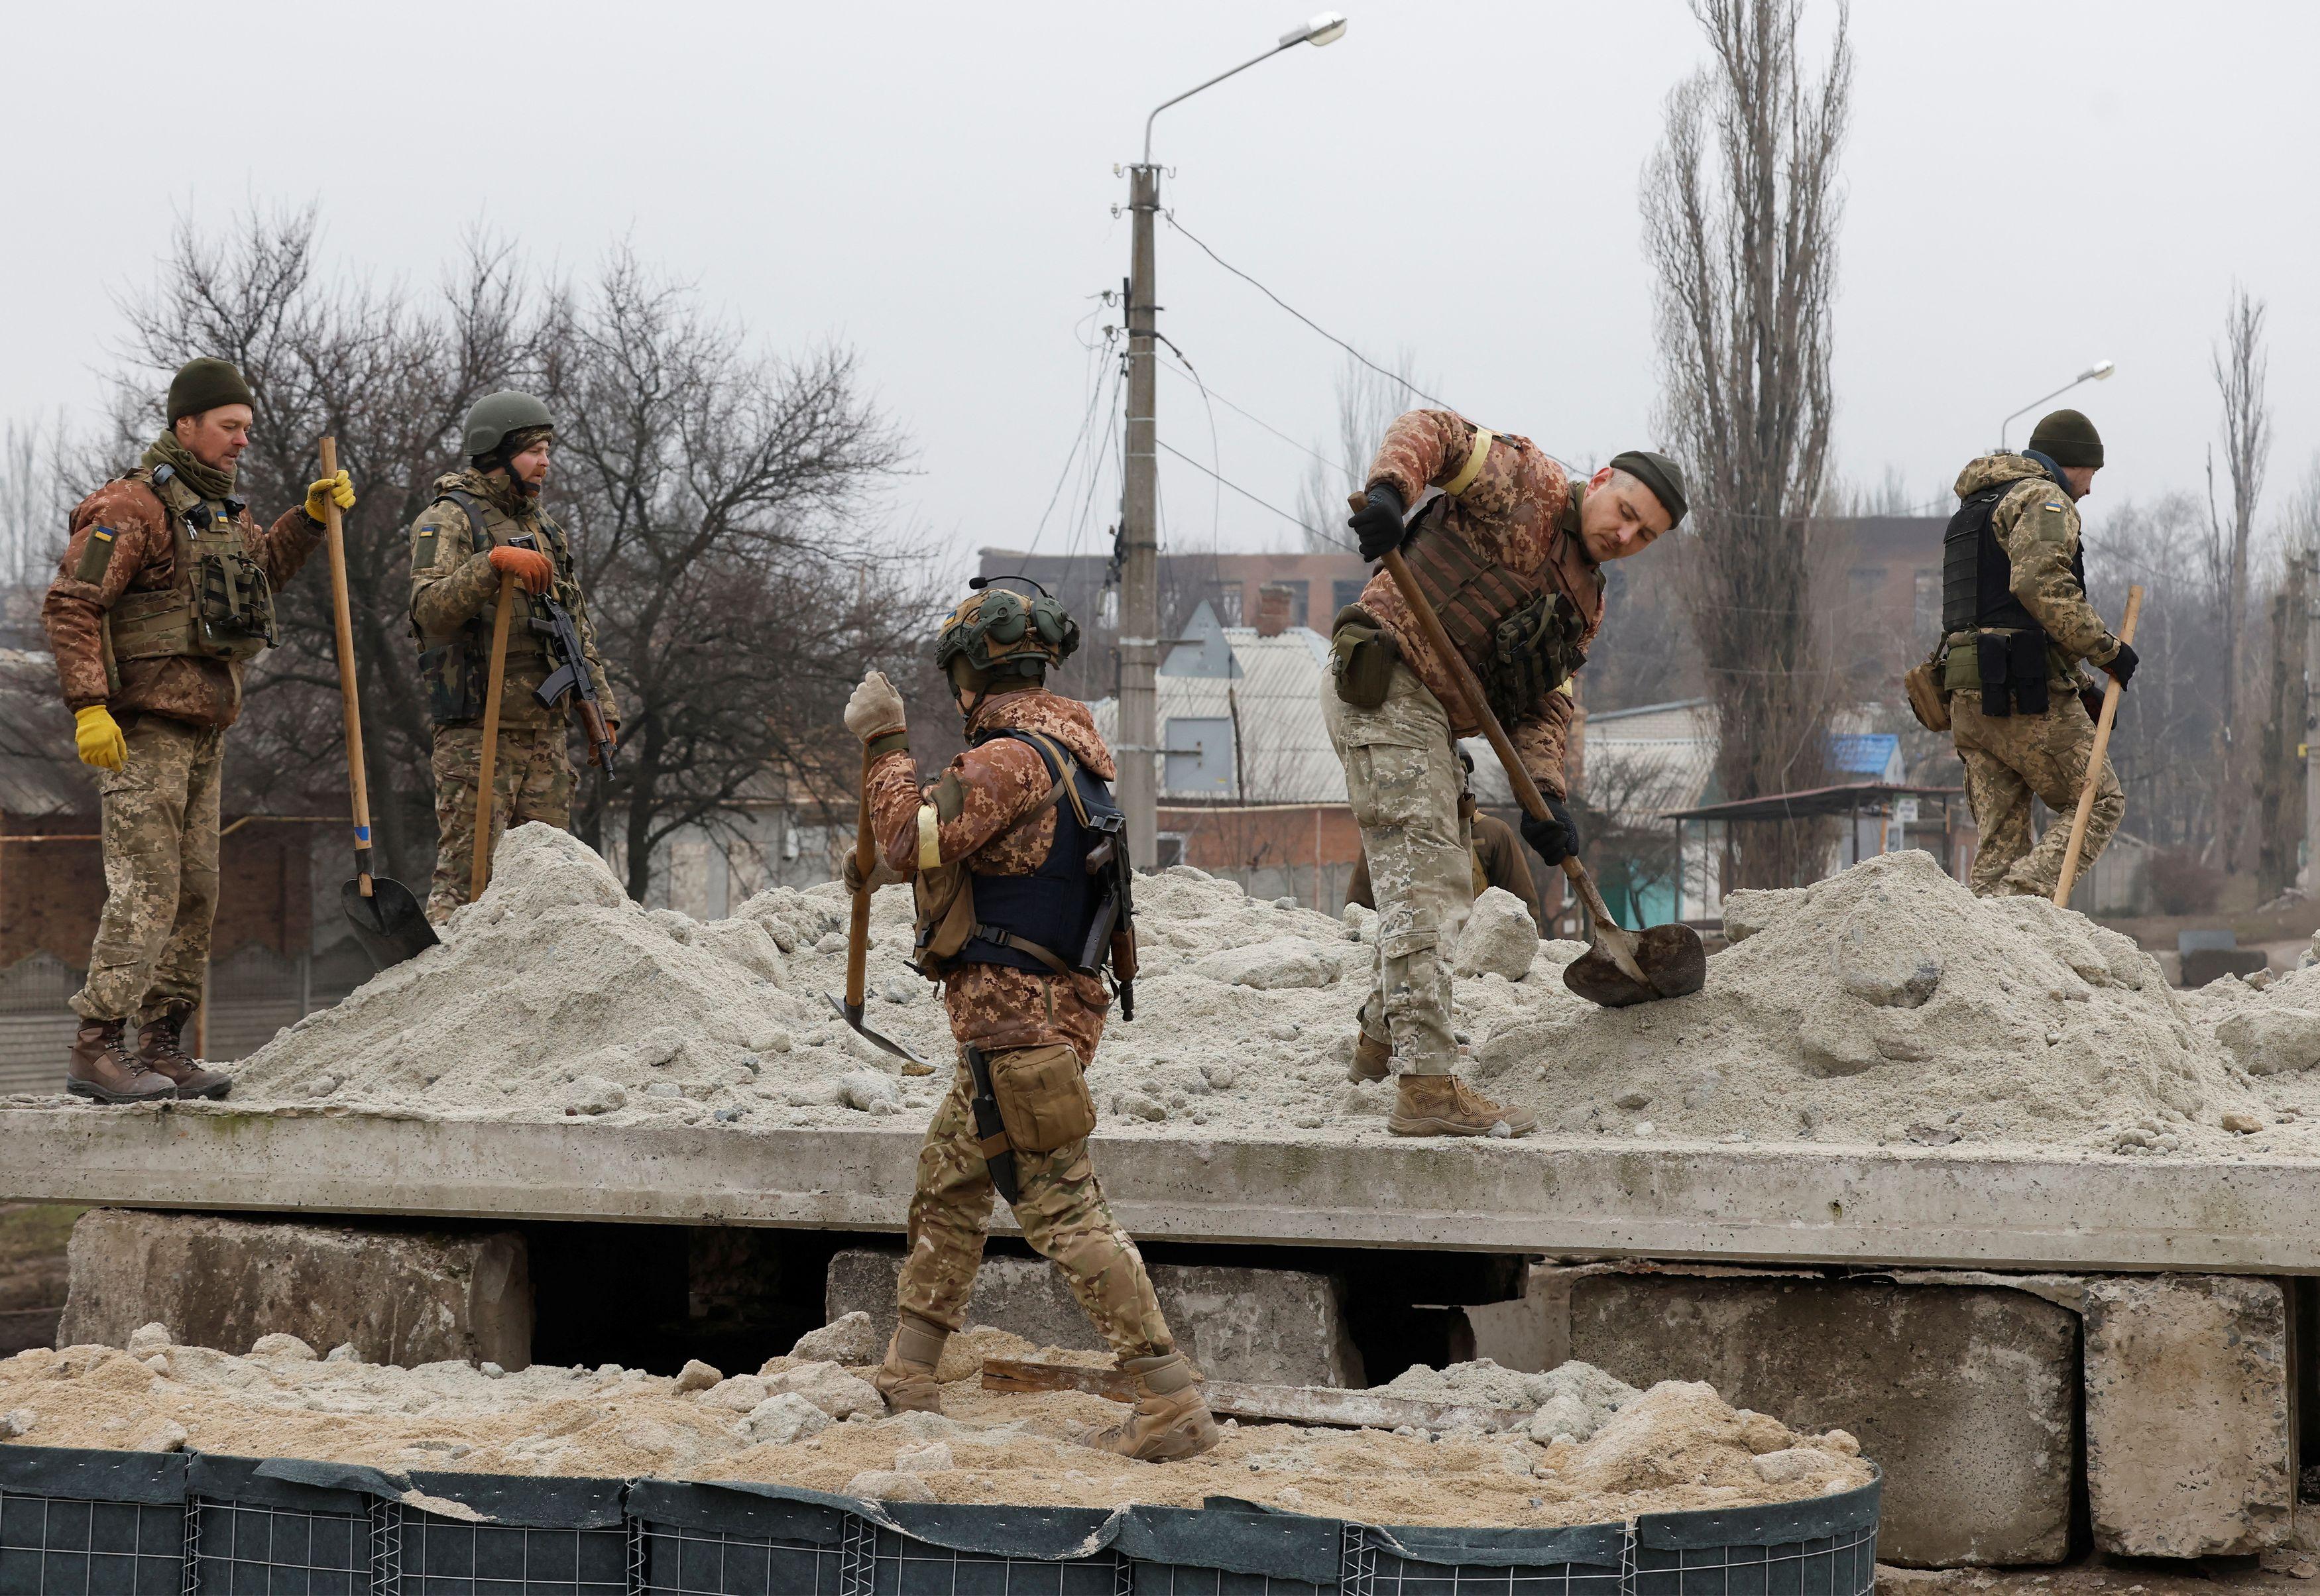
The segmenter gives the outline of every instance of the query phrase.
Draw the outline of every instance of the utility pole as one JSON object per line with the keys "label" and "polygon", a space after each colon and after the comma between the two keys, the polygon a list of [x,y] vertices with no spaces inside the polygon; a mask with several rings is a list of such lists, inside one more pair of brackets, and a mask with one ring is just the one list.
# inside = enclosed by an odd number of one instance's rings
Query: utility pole
{"label": "utility pole", "polygon": [[1128,168],[1133,243],[1126,321],[1128,335],[1119,636],[1119,793],[1134,868],[1149,872],[1157,863],[1156,805],[1158,736],[1155,679],[1159,634],[1156,517],[1155,230],[1158,207],[1159,169],[1148,160]]}

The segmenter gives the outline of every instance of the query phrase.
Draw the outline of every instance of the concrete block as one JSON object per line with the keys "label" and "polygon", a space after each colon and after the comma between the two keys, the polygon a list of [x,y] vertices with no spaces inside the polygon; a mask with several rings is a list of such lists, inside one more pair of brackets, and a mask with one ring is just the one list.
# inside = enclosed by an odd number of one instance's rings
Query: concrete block
{"label": "concrete block", "polygon": [[2053,1563],[2068,1555],[2080,1368],[2078,1316],[2056,1303],[2013,1290],[1786,1278],[1572,1272],[1569,1354],[1641,1387],[1663,1379],[1708,1380],[1733,1404],[1770,1413],[1801,1429],[1848,1429],[1887,1474],[1880,1559],[1899,1564],[1941,1567]]}
{"label": "concrete block", "polygon": [[[1336,1281],[1327,1274],[1301,1271],[1160,1264],[1149,1266],[1159,1304],[1180,1347],[1203,1372],[1215,1379],[1329,1387],[1363,1384],[1361,1360],[1347,1333]],[[990,1256],[976,1275],[967,1321],[1006,1330],[1040,1346],[1101,1350],[1106,1345],[1055,1267],[1042,1259]],[[832,1320],[851,1310],[866,1311],[883,1337],[893,1321],[901,1254],[857,1248],[835,1254],[829,1267],[825,1313]]]}
{"label": "concrete block", "polygon": [[2159,1275],[2103,1278],[2089,1283],[2085,1310],[2085,1412],[2089,1504],[2095,1544],[2106,1553],[2179,1558],[2249,1554],[2289,1544],[2297,1480],[2288,1360],[2289,1322],[2286,1294],[2279,1282],[2232,1276]]}
{"label": "concrete block", "polygon": [[68,1344],[124,1345],[140,1326],[157,1320],[169,1326],[180,1342],[242,1354],[263,1334],[285,1332],[315,1347],[351,1344],[363,1361],[409,1365],[440,1360],[491,1361],[512,1370],[529,1366],[534,1310],[525,1244],[514,1232],[454,1234],[236,1219],[213,1215],[96,1208],[76,1221],[68,1248],[68,1293],[59,1333]]}

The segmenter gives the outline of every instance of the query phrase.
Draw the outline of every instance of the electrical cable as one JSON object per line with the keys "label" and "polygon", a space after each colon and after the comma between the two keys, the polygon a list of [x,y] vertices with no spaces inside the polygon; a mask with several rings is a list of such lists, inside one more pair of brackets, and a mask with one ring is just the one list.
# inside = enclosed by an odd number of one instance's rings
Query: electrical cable
{"label": "electrical cable", "polygon": [[1049,500],[1036,529],[1026,555],[1036,554],[1046,526],[1083,446],[1087,440],[1098,402],[1103,391],[1104,375],[1100,365],[1090,385],[1087,406]]}
{"label": "electrical cable", "polygon": [[1326,530],[1310,527],[1296,515],[1282,510],[1240,485],[1224,477],[1163,440],[1155,440],[1158,448],[1198,470],[1210,476],[1224,487],[1228,488],[1281,518],[1348,551],[1358,552],[1355,545]]}

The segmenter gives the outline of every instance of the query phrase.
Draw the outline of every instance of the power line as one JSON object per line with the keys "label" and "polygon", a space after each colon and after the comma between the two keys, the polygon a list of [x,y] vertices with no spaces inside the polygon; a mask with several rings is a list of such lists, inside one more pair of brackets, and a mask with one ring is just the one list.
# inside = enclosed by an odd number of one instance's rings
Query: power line
{"label": "power line", "polygon": [[1355,546],[1323,530],[1310,527],[1296,515],[1282,510],[1203,465],[1162,440],[1155,440],[1158,447],[1172,456],[1213,477],[1218,483],[1311,534],[1321,538],[1351,552],[1358,552]]}
{"label": "power line", "polygon": [[1087,406],[1047,504],[1037,527],[1027,554],[1036,554],[1044,529],[1060,496],[1062,487],[1070,476],[1073,466],[1088,438],[1097,405],[1104,388],[1105,374],[1100,362],[1096,367],[1089,391]]}
{"label": "power line", "polygon": [[[1221,394],[1215,394],[1205,385],[1196,374],[1191,374],[1191,379],[1201,385],[1205,394],[1239,414],[1270,433],[1335,472],[1343,472],[1341,462],[1333,461]],[[1162,367],[1176,375],[1174,367]]]}

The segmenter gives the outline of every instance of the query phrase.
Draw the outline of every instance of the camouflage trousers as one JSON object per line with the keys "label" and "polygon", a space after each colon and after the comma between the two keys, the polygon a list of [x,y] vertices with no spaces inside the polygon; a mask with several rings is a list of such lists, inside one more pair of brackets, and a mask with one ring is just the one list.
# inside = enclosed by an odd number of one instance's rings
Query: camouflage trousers
{"label": "camouflage trousers", "polygon": [[224,733],[150,713],[122,719],[127,757],[120,770],[95,772],[101,803],[104,866],[107,893],[92,950],[86,984],[69,1003],[84,1019],[147,1020],[169,1009],[191,1010],[200,1002],[219,882],[220,793]]}
{"label": "camouflage trousers", "polygon": [[[1075,1297],[1119,1359],[1165,1355],[1175,1349],[1139,1252],[1108,1207],[1083,1138],[1046,1154],[1015,1153],[1019,1195],[1012,1209],[1027,1242],[1061,1270]],[[899,1283],[899,1307],[902,1311],[953,1331],[964,1327],[972,1285],[980,1264],[994,1191],[974,1128],[971,1077],[962,1057],[950,1091],[936,1112],[921,1148],[908,1219],[907,1252]]]}
{"label": "camouflage trousers", "polygon": [[[2057,690],[2045,715],[1984,716],[1979,692],[1959,692],[1951,700],[1953,743],[1964,766],[1967,795],[1979,833],[1978,849],[1968,883],[1976,895],[2051,895],[2057,886],[2071,828],[2093,750],[2095,727],[2076,694]],[[2080,867],[2083,876],[2118,828],[2125,803],[2116,775],[2106,761],[2092,804]],[[2034,794],[2057,816],[2034,847],[2030,834]]]}
{"label": "camouflage trousers", "polygon": [[1379,912],[1370,992],[1360,1015],[1364,1033],[1390,1041],[1394,1059],[1403,1073],[1450,1075],[1459,1060],[1453,1022],[1450,953],[1471,911],[1474,884],[1471,822],[1459,812],[1464,775],[1443,705],[1406,665],[1396,665],[1384,700],[1373,711],[1348,704],[1338,696],[1334,677],[1325,672],[1320,685],[1323,721],[1343,766]]}
{"label": "camouflage trousers", "polygon": [[[453,725],[435,729],[432,761],[439,832],[439,853],[425,908],[427,920],[439,924],[469,899],[480,783],[482,732],[480,726]],[[541,727],[500,727],[495,748],[491,847],[510,825],[539,821],[568,830],[574,777],[563,721]]]}

